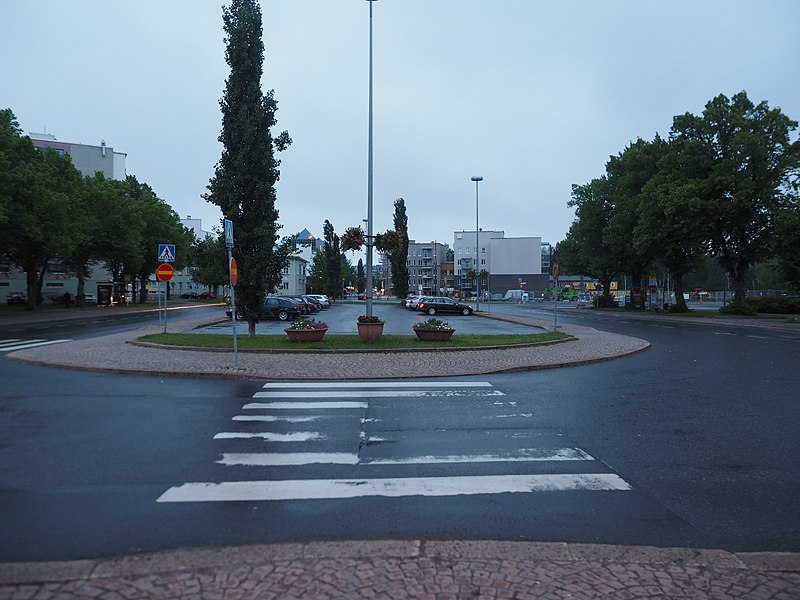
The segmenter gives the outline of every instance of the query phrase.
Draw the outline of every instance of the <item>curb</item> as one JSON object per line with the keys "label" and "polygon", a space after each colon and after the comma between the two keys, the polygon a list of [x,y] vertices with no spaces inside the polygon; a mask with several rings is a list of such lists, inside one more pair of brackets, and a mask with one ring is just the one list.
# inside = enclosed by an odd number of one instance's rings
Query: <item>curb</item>
{"label": "curb", "polygon": [[312,561],[323,559],[365,559],[504,560],[543,562],[659,565],[761,572],[800,572],[800,553],[734,553],[716,549],[641,547],[549,542],[398,540],[319,542],[188,548],[107,558],[66,561],[0,563],[0,585],[34,584],[81,580],[112,579],[185,572],[239,565],[257,565],[275,562]]}

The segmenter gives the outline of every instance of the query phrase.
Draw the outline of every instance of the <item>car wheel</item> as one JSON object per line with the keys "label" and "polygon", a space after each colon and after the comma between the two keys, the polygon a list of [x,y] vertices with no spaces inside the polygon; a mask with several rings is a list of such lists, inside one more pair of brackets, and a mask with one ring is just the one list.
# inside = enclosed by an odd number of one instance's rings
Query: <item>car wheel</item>
{"label": "car wheel", "polygon": [[470,308],[466,307],[462,310],[462,314],[465,316],[471,315],[472,311]]}
{"label": "car wheel", "polygon": [[278,319],[282,321],[286,321],[289,317],[288,312],[284,310],[280,310],[278,313]]}
{"label": "car wheel", "polygon": [[427,314],[431,315],[435,315],[436,313],[436,309],[433,307],[431,307],[427,309]]}

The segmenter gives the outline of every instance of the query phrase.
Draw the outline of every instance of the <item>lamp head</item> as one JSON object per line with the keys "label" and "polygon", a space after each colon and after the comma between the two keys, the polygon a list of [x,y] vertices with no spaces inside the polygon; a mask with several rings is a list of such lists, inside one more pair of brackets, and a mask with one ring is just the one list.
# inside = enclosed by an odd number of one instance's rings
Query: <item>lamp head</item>
{"label": "lamp head", "polygon": [[481,176],[473,176],[472,178],[471,176],[471,181],[477,182],[483,180],[483,177]]}

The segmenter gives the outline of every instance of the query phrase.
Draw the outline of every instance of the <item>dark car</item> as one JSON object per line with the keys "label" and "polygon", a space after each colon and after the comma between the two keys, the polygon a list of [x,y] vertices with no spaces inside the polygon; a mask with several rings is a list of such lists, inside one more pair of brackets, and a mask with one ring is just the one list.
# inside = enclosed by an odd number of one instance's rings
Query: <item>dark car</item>
{"label": "dark car", "polygon": [[303,295],[302,298],[311,306],[314,311],[318,312],[323,309],[323,304],[318,298],[306,295]]}
{"label": "dark car", "polygon": [[6,295],[7,304],[26,304],[26,297],[24,293],[18,292],[12,292]]}
{"label": "dark car", "polygon": [[445,297],[424,297],[417,305],[417,310],[433,316],[438,313],[459,313],[465,315],[471,315],[474,309],[469,305],[457,302],[451,298]]}
{"label": "dark car", "polygon": [[[265,299],[264,308],[264,318],[268,318],[277,319],[283,321],[300,317],[302,312],[298,304],[288,298],[271,296]],[[230,317],[232,312],[229,308],[225,314]],[[237,312],[237,319],[241,320],[241,315]]]}
{"label": "dark car", "polygon": [[304,296],[298,295],[288,295],[284,296],[279,296],[279,297],[288,299],[293,301],[298,304],[301,310],[302,314],[306,315],[310,314],[316,310],[311,304]]}
{"label": "dark car", "polygon": [[182,299],[198,299],[199,295],[195,292],[185,292],[180,295],[181,300]]}

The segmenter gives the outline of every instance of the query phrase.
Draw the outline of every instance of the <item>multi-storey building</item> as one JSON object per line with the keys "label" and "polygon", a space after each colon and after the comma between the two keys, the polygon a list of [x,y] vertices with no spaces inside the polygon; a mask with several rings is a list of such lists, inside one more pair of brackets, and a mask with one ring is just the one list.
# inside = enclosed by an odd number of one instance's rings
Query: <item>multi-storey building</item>
{"label": "multi-storey building", "polygon": [[425,295],[441,295],[444,290],[440,267],[445,261],[447,248],[444,244],[433,241],[428,243],[419,243],[409,239],[409,247],[406,263],[409,275],[409,292]]}
{"label": "multi-storey building", "polygon": [[479,230],[476,234],[475,230],[454,232],[455,287],[461,296],[474,296],[479,284],[482,297],[492,294],[496,296],[504,294],[508,289],[542,290],[546,288],[548,279],[542,272],[542,245],[540,237],[528,237],[506,238],[503,231],[493,231]]}
{"label": "multi-storey building", "polygon": [[70,155],[73,165],[85,176],[93,176],[96,172],[100,172],[108,179],[124,180],[127,176],[125,164],[126,157],[125,153],[115,151],[103,141],[97,146],[58,141],[54,134],[28,132],[28,134],[35,148],[42,150],[51,148],[62,154]]}
{"label": "multi-storey building", "polygon": [[480,287],[484,294],[489,287],[489,283],[486,275],[480,276],[481,273],[490,273],[489,267],[492,249],[491,240],[504,238],[504,231],[495,231],[479,230],[477,236],[475,230],[455,232],[453,248],[454,254],[456,288],[461,296],[473,295],[477,292],[478,277],[481,276]]}

